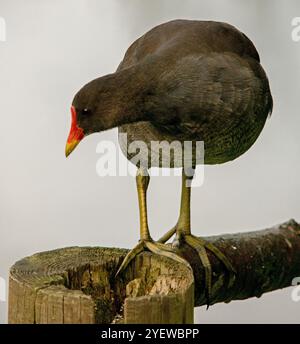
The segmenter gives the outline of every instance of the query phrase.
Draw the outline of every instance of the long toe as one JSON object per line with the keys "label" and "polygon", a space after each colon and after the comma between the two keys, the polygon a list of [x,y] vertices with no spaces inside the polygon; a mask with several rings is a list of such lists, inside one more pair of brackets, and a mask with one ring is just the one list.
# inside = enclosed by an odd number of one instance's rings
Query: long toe
{"label": "long toe", "polygon": [[231,263],[228,259],[216,246],[211,243],[207,241],[204,241],[204,245],[206,249],[212,252],[224,265],[225,266],[229,273],[229,280],[228,287],[231,287],[233,284],[235,280],[236,276],[236,271],[234,267],[233,267]]}
{"label": "long toe", "polygon": [[205,290],[206,294],[207,308],[209,307],[211,298],[212,290],[212,270],[210,262],[208,258],[206,250],[202,242],[198,240],[196,239],[198,238],[191,236],[193,235],[185,235],[184,238],[187,244],[193,248],[197,251],[205,272]]}
{"label": "long toe", "polygon": [[122,262],[115,276],[117,277],[121,272],[125,270],[130,262],[140,253],[146,249],[155,254],[170,258],[179,263],[181,263],[188,267],[190,269],[192,269],[189,263],[183,258],[176,254],[172,248],[172,247],[166,245],[158,242],[150,241],[151,240],[147,241],[141,241],[131,250],[128,253]]}
{"label": "long toe", "polygon": [[188,268],[192,270],[192,269],[189,263],[183,258],[174,252],[174,251],[171,247],[158,242],[153,242],[147,241],[149,242],[145,242],[146,247],[152,252],[159,255],[170,258],[179,263],[181,263],[188,267]]}
{"label": "long toe", "polygon": [[211,298],[212,286],[212,269],[207,254],[207,250],[213,253],[216,257],[218,259],[223,263],[229,274],[229,278],[228,287],[230,288],[233,284],[235,280],[236,276],[236,271],[229,260],[216,246],[204,239],[190,235],[185,235],[184,238],[187,244],[197,250],[201,261],[205,270],[205,282],[208,300],[212,299]]}
{"label": "long toe", "polygon": [[133,249],[128,252],[121,264],[115,276],[117,277],[121,272],[125,270],[129,263],[140,253],[144,250],[144,242],[139,242]]}

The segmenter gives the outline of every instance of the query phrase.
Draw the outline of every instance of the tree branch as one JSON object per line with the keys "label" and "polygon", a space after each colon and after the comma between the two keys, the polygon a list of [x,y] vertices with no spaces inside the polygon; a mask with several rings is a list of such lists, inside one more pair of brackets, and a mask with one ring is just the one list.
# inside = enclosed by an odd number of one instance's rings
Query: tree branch
{"label": "tree branch", "polygon": [[[214,256],[209,254],[214,273],[213,286],[213,293],[211,303],[224,302],[245,299],[252,297],[259,297],[264,293],[290,286],[294,277],[300,276],[300,225],[293,220],[287,222],[269,229],[258,231],[218,236],[206,238],[220,249],[232,263],[237,272],[236,279],[231,288],[224,287],[224,282],[226,274],[223,266]],[[200,306],[205,304],[204,281],[204,272],[196,253],[189,248],[185,247],[183,253],[192,265],[195,279],[195,306]]]}

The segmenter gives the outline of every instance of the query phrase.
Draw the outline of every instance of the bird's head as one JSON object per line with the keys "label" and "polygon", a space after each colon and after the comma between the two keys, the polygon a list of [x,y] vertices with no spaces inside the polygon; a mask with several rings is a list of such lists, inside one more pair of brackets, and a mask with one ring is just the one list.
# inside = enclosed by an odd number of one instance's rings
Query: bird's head
{"label": "bird's head", "polygon": [[66,156],[70,154],[84,137],[90,134],[106,130],[128,123],[134,122],[143,119],[142,112],[136,109],[142,109],[141,94],[139,87],[133,87],[135,79],[131,74],[127,76],[128,72],[126,69],[126,73],[117,73],[109,74],[93,80],[82,87],[75,96],[72,103],[71,110],[72,119],[70,132],[67,140],[65,152]]}
{"label": "bird's head", "polygon": [[100,81],[94,80],[81,88],[74,97],[71,108],[71,127],[67,141],[65,151],[66,158],[72,152],[83,138],[88,135],[103,130],[103,126],[101,122],[101,112],[99,115],[99,110],[98,105],[100,101],[101,97],[101,91],[98,86]]}

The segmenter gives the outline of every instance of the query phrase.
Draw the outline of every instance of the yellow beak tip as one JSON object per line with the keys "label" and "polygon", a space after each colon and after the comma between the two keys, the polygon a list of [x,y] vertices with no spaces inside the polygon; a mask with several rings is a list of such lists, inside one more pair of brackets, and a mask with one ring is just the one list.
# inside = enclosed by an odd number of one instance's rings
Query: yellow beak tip
{"label": "yellow beak tip", "polygon": [[67,142],[65,149],[65,156],[68,157],[76,147],[80,141],[76,140],[75,140],[71,142]]}

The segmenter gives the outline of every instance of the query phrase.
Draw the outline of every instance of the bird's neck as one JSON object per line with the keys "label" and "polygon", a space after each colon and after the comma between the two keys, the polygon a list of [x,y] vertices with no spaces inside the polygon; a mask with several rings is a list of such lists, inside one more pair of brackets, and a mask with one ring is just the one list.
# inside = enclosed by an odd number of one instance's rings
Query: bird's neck
{"label": "bird's neck", "polygon": [[149,80],[149,71],[147,72],[143,71],[143,68],[131,67],[103,77],[99,78],[99,81],[102,85],[100,104],[101,112],[101,122],[102,130],[106,130],[126,124],[147,120],[147,112],[145,107],[145,103],[151,87]]}

